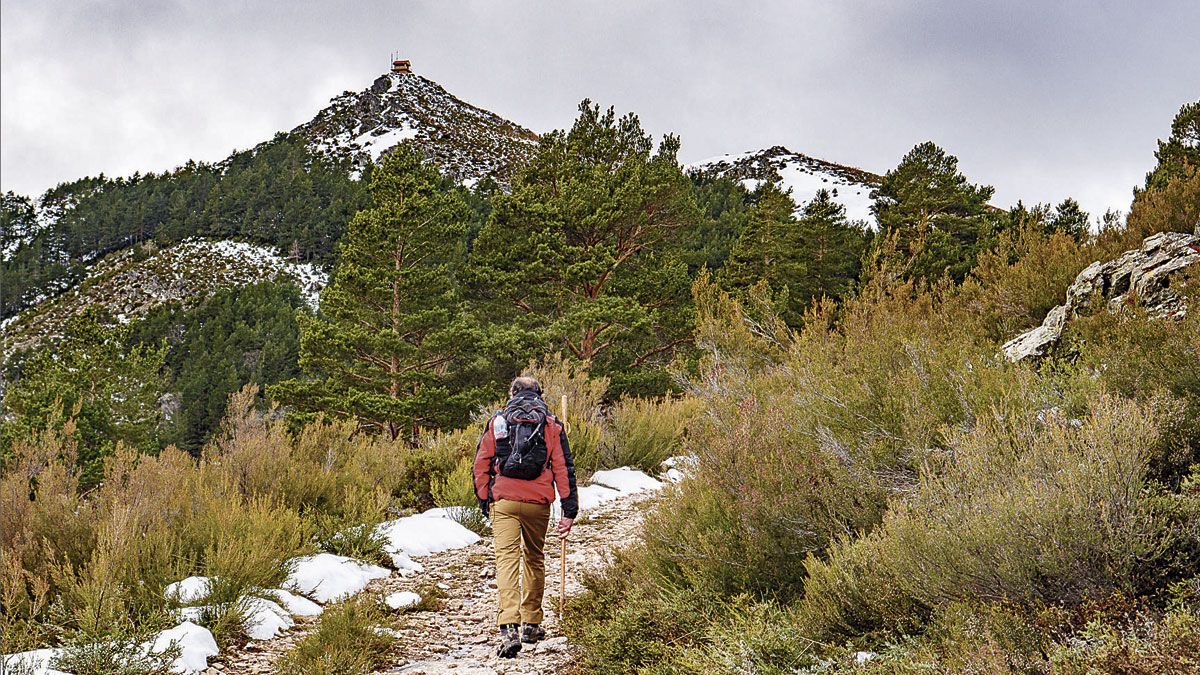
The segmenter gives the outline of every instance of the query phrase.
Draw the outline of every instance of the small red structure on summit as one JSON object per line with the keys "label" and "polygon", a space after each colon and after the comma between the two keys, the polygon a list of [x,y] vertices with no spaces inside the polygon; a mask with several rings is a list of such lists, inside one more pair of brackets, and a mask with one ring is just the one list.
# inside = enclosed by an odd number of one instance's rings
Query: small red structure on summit
{"label": "small red structure on summit", "polygon": [[411,61],[406,59],[398,59],[393,56],[391,72],[394,73],[411,73]]}

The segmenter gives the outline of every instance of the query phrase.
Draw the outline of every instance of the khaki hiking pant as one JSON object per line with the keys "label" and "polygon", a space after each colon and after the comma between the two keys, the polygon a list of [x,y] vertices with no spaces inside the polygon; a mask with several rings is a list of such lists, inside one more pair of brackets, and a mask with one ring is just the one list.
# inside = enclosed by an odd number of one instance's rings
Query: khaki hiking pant
{"label": "khaki hiking pant", "polygon": [[490,507],[495,550],[496,576],[499,598],[497,625],[524,623],[540,624],[544,621],[542,606],[545,579],[544,560],[544,546],[550,515],[550,504],[537,504],[508,500],[499,500]]}

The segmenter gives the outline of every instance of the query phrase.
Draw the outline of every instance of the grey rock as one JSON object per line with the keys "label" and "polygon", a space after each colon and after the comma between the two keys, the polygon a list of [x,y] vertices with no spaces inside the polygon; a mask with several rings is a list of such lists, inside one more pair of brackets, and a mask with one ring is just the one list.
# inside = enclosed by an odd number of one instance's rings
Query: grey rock
{"label": "grey rock", "polygon": [[1077,313],[1090,309],[1094,300],[1101,299],[1109,311],[1119,311],[1122,307],[1137,304],[1147,309],[1152,315],[1163,318],[1180,316],[1186,309],[1184,302],[1170,287],[1171,279],[1183,270],[1200,262],[1200,234],[1165,232],[1146,238],[1141,247],[1130,251],[1107,263],[1094,262],[1081,271],[1067,290],[1065,303],[1051,310],[1041,325],[1007,342],[1002,348],[1003,354],[1013,362],[1045,356],[1057,344],[1068,321]]}
{"label": "grey rock", "polygon": [[542,641],[537,644],[535,651],[540,652],[559,652],[565,650],[568,646],[568,638],[564,636],[549,638]]}

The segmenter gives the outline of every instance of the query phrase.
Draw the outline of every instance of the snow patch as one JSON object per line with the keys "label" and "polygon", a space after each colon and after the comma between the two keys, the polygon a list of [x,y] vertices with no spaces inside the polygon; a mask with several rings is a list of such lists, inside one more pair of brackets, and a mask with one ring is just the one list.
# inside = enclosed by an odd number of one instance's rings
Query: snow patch
{"label": "snow patch", "polygon": [[259,597],[249,597],[243,599],[246,611],[246,622],[245,627],[248,637],[254,640],[269,640],[281,632],[293,627],[295,623],[288,611],[275,602]]}
{"label": "snow patch", "polygon": [[207,597],[211,589],[212,579],[204,576],[190,576],[180,581],[169,584],[164,591],[164,595],[168,600],[187,604],[203,600]]}
{"label": "snow patch", "polygon": [[390,573],[388,569],[343,556],[326,553],[293,558],[289,563],[292,570],[285,584],[286,587],[321,603],[326,603],[348,597],[360,592],[373,580],[387,577]]}
{"label": "snow patch", "polygon": [[663,484],[639,470],[628,467],[621,467],[616,469],[595,472],[592,477],[592,484],[607,487],[617,491],[622,495],[651,490],[656,490],[661,488]]}
{"label": "snow patch", "polygon": [[147,645],[149,653],[163,653],[176,644],[180,649],[180,654],[171,667],[172,672],[181,673],[198,673],[208,669],[207,659],[218,654],[219,650],[212,633],[207,629],[188,620],[175,627],[160,632],[151,645]]}
{"label": "snow patch", "polygon": [[71,675],[62,671],[57,670],[50,667],[51,661],[61,655],[62,650],[55,648],[45,648],[4,655],[0,655],[0,673],[18,673],[32,675]]}
{"label": "snow patch", "polygon": [[392,554],[402,553],[409,557],[421,557],[448,550],[465,547],[479,541],[479,535],[454,521],[437,515],[428,515],[422,514],[398,519],[382,523],[377,526],[377,532],[387,540],[385,550]]}
{"label": "snow patch", "polygon": [[384,598],[385,605],[393,609],[398,610],[418,604],[422,600],[419,594],[409,591],[400,591],[389,595]]}
{"label": "snow patch", "polygon": [[292,616],[310,617],[319,615],[323,612],[323,608],[318,604],[302,596],[294,594],[284,589],[272,589],[265,592],[265,594],[274,597],[278,603],[288,611]]}
{"label": "snow patch", "polygon": [[373,162],[378,162],[384,153],[406,140],[414,139],[418,134],[418,130],[405,124],[397,128],[387,128],[382,125],[355,138],[351,142],[364,152],[368,153]]}

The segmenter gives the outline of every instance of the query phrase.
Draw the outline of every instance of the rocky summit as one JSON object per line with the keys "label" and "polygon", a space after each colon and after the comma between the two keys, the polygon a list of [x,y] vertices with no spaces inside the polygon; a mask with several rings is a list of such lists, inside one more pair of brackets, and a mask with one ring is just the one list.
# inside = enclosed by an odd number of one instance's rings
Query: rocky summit
{"label": "rocky summit", "polygon": [[878,225],[871,211],[873,191],[879,187],[883,177],[867,171],[830,162],[791,151],[781,145],[762,150],[719,156],[691,164],[688,168],[742,181],[744,187],[753,190],[766,181],[776,180],[784,190],[789,190],[799,208],[814,198],[818,191],[824,189],[830,192],[834,201],[845,207],[847,217],[853,221],[863,221],[871,227]]}
{"label": "rocky summit", "polygon": [[335,98],[309,122],[292,130],[306,137],[314,151],[339,159],[349,158],[359,170],[376,161],[402,141],[410,140],[429,158],[437,163],[447,175],[469,184],[488,177],[505,185],[531,154],[538,137],[535,133],[496,114],[462,101],[435,82],[415,73],[389,73],[377,78],[371,86],[360,92],[347,92]]}

